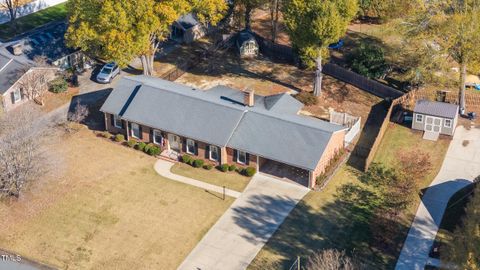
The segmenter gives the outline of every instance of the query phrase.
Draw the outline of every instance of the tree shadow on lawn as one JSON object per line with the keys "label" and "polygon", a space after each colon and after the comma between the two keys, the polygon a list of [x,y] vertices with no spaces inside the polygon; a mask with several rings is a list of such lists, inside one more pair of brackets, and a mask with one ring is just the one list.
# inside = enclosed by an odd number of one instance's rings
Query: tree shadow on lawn
{"label": "tree shadow on lawn", "polygon": [[[360,261],[373,269],[392,268],[403,243],[404,234],[399,233],[399,238],[394,242],[399,244],[384,250],[379,250],[372,242],[373,235],[370,226],[376,206],[374,202],[378,200],[377,194],[366,185],[349,183],[339,187],[333,201],[325,204],[318,210],[312,208],[308,201],[302,200],[290,214],[273,236],[264,247],[268,252],[284,257],[279,262],[262,261],[262,256],[251,265],[252,269],[288,269],[297,256],[301,256],[301,261],[306,262],[309,255],[321,249],[332,248],[343,250],[355,255]],[[237,210],[234,217],[237,224],[254,235],[256,239],[246,238],[252,242],[267,236],[266,229],[272,225],[269,221],[265,225],[261,221],[273,211],[277,211],[282,208],[282,204],[289,203],[288,199],[283,198],[259,197],[254,197],[248,206]],[[409,224],[398,224],[398,231],[408,231]]]}

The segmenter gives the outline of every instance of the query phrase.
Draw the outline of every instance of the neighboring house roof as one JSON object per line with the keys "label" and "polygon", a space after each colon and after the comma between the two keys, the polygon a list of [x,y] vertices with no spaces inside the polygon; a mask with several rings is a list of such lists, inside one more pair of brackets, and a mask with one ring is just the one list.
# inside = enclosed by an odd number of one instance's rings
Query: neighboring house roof
{"label": "neighboring house roof", "polygon": [[196,17],[193,13],[189,13],[182,16],[178,19],[175,21],[184,29],[182,30],[187,30],[199,24],[199,22]]}
{"label": "neighboring house roof", "polygon": [[414,110],[415,113],[419,113],[424,114],[441,117],[448,118],[452,118],[452,119],[456,117],[459,109],[458,105],[448,103],[431,101],[425,100],[418,100],[416,103]]}
{"label": "neighboring house roof", "polygon": [[0,53],[0,94],[2,95],[6,93],[21,77],[27,70],[25,65],[14,59]]}
{"label": "neighboring house roof", "polygon": [[283,94],[266,97],[255,96],[255,106],[249,107],[243,104],[243,92],[223,86],[218,86],[206,91],[200,90],[157,78],[142,76],[124,77],[117,85],[102,107],[101,111],[118,115],[127,120],[215,145],[226,146],[309,170],[314,170],[333,133],[345,129],[345,127],[313,118],[296,115],[302,104],[289,95]]}
{"label": "neighboring house roof", "polygon": [[247,30],[241,30],[243,31],[239,32],[237,39],[237,46],[240,47],[242,46],[242,44],[248,41],[253,41],[256,43],[257,43],[255,37],[251,31]]}

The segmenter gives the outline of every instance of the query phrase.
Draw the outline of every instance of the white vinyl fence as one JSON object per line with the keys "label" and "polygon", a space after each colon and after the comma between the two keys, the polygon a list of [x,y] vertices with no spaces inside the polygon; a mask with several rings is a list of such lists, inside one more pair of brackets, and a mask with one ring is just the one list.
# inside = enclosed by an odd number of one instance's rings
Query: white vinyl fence
{"label": "white vinyl fence", "polygon": [[333,123],[337,124],[342,125],[348,128],[348,130],[346,134],[344,143],[346,148],[351,142],[352,142],[359,133],[361,129],[361,117],[357,117],[350,115],[346,113],[336,112],[332,110],[330,112],[330,122]]}
{"label": "white vinyl fence", "polygon": [[[21,7],[17,10],[17,18],[30,14],[61,3],[68,1],[66,0],[35,0]],[[0,24],[6,23],[10,21],[10,16],[8,10],[0,10]]]}

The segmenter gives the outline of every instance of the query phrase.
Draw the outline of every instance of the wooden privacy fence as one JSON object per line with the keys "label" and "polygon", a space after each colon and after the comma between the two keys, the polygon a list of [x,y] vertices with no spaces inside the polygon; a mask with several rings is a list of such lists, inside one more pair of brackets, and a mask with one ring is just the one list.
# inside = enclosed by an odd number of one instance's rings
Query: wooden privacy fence
{"label": "wooden privacy fence", "polygon": [[328,63],[323,66],[322,74],[323,73],[345,82],[355,86],[376,96],[383,98],[397,98],[403,95],[404,93],[381,83],[361,75],[337,65],[332,63]]}

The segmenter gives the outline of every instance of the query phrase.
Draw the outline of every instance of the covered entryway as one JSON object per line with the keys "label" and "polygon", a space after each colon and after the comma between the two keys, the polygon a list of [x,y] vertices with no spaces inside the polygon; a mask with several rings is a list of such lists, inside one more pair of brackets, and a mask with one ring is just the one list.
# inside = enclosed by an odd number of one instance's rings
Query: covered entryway
{"label": "covered entryway", "polygon": [[259,172],[265,174],[290,182],[296,183],[306,187],[308,187],[309,183],[309,171],[304,169],[303,169],[283,163],[268,159],[259,157]]}

